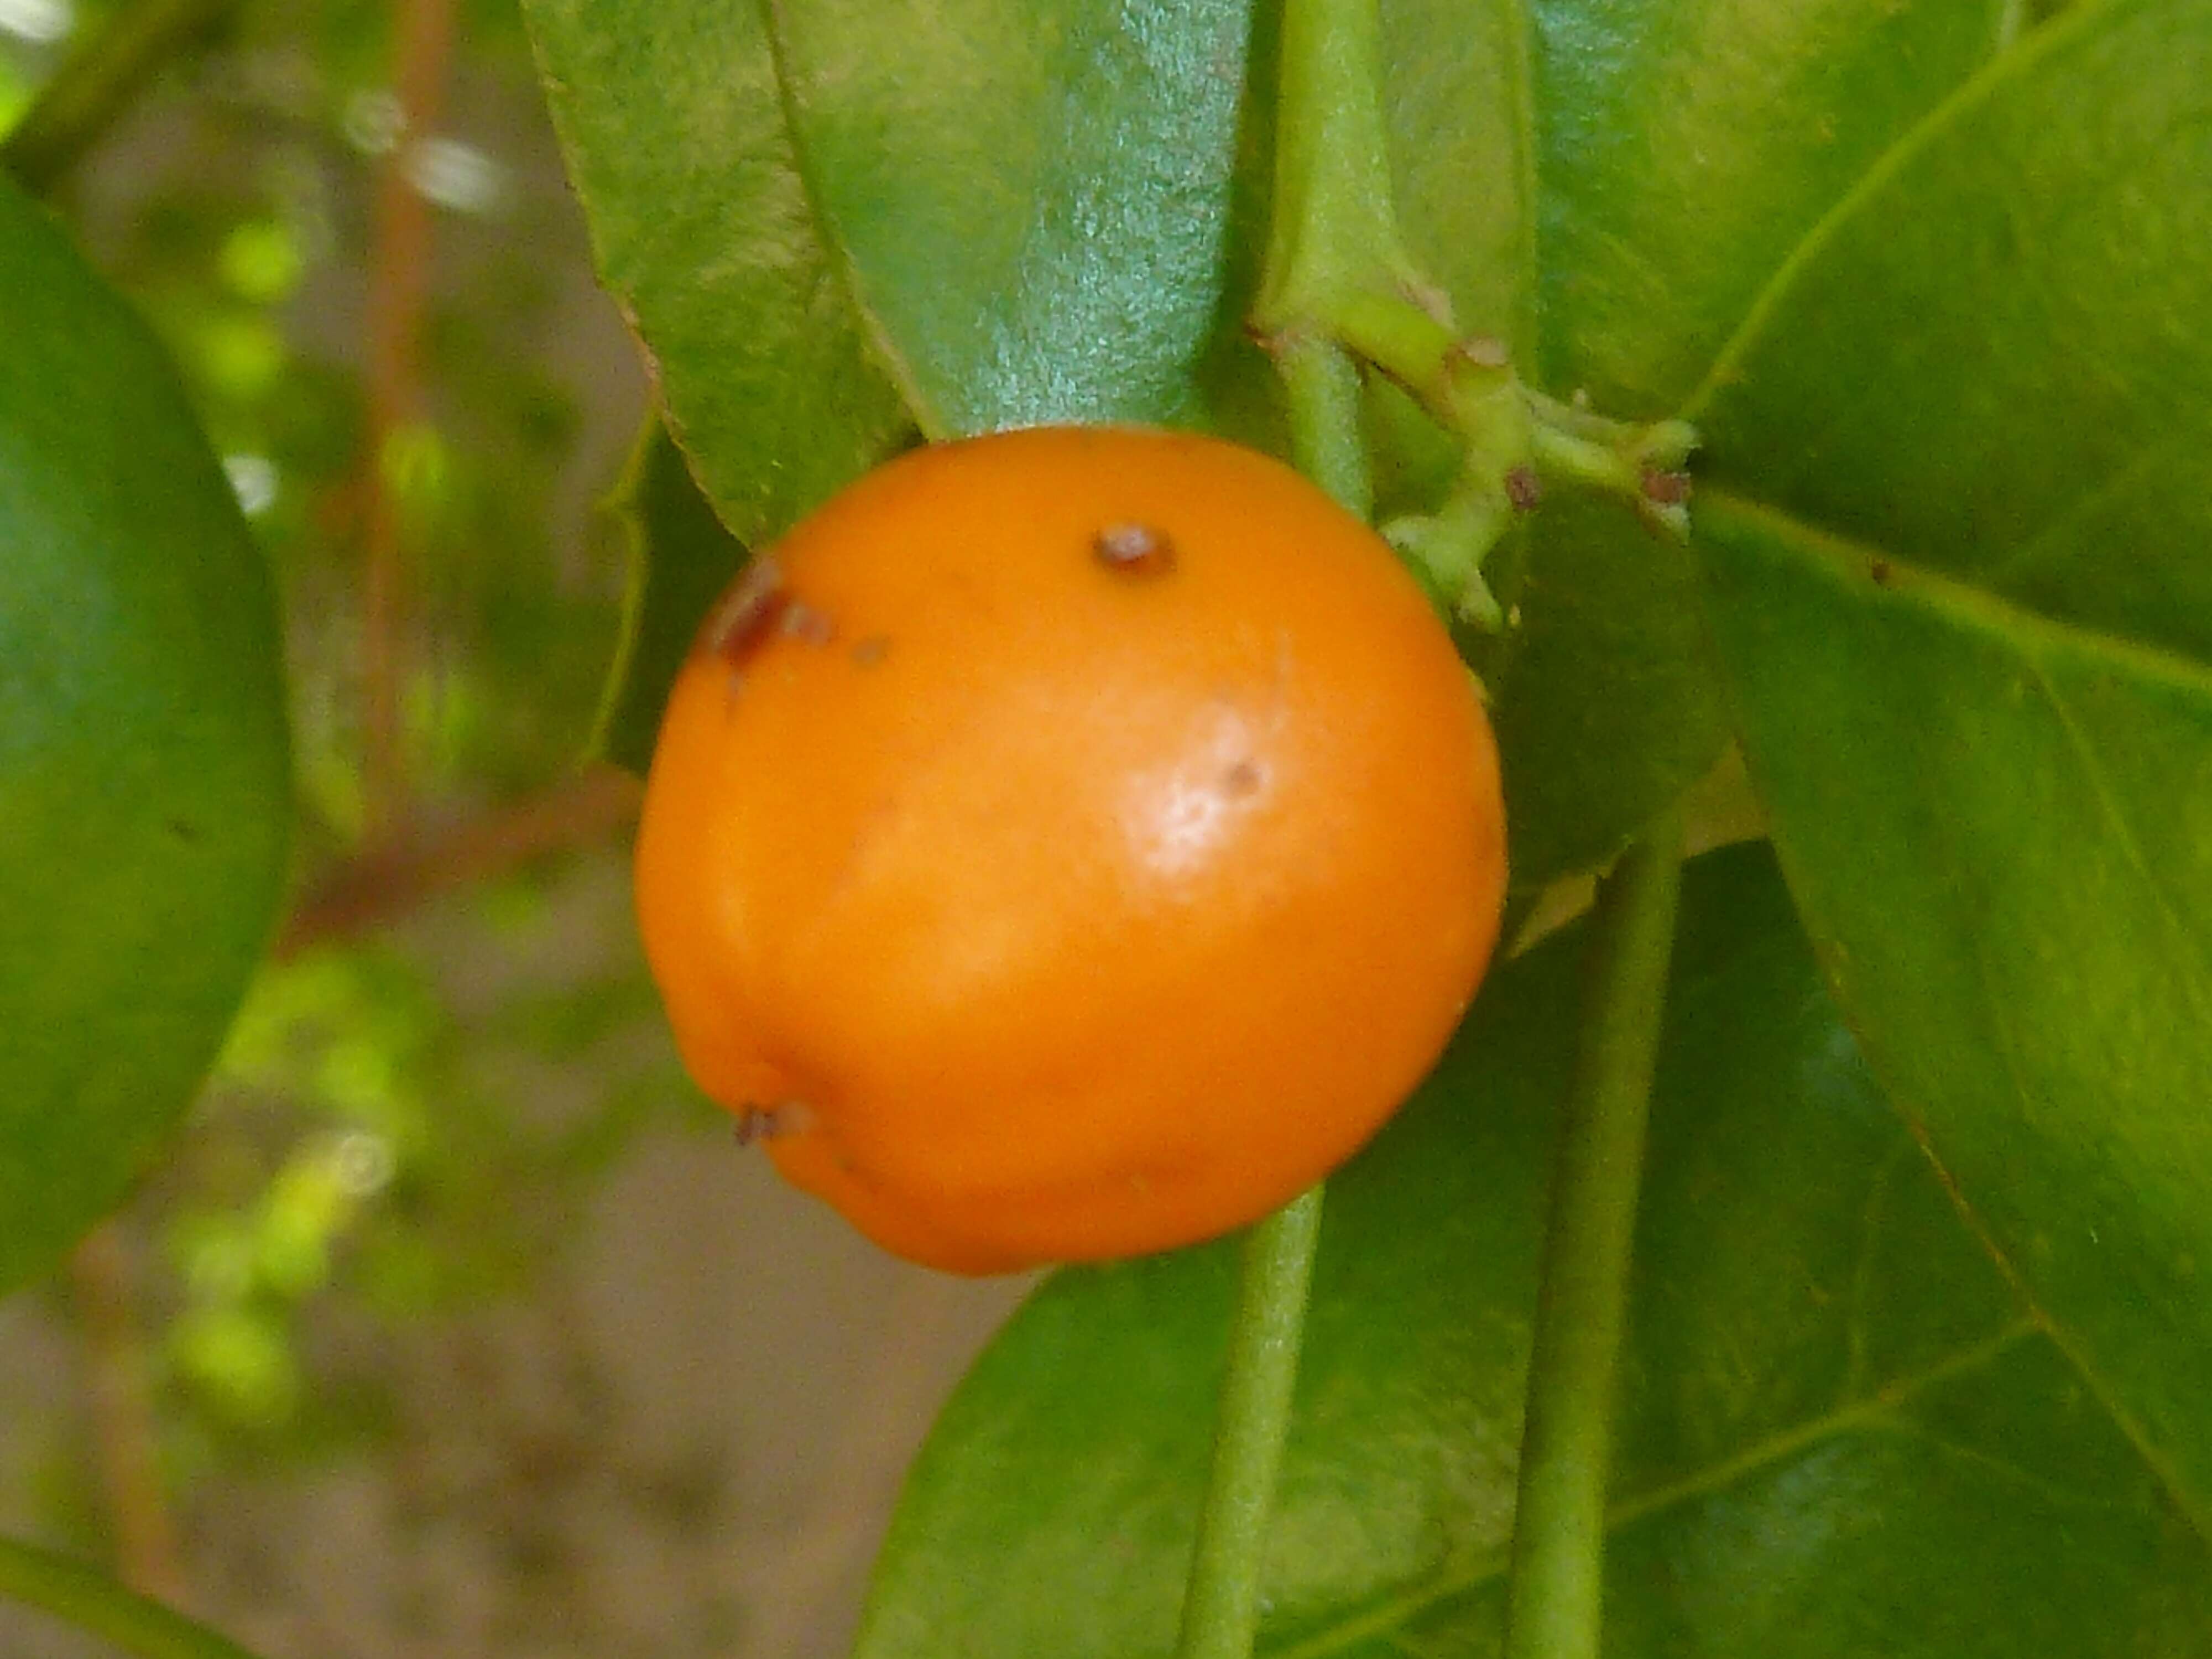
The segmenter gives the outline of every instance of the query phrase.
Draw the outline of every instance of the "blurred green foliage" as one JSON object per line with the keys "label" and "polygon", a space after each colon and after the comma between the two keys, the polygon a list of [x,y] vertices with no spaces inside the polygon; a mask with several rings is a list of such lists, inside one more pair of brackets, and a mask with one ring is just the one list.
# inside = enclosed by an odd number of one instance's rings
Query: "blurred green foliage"
{"label": "blurred green foliage", "polygon": [[[364,321],[375,260],[376,182],[395,137],[388,6],[372,0],[248,0],[174,59],[56,194],[55,206],[102,271],[137,303],[171,350],[277,577],[284,606],[296,743],[300,891],[362,851],[368,814],[361,757],[362,552],[371,470],[392,495],[406,544],[401,704],[410,792],[425,822],[465,824],[569,781],[586,755],[620,623],[624,551],[596,507],[642,413],[643,390],[623,335],[607,325],[512,4],[469,0],[456,20],[443,116],[410,174],[434,210],[434,254],[420,345],[422,418],[365,457]],[[602,1174],[646,1124],[711,1120],[681,1079],[629,931],[617,850],[501,873],[390,931],[271,958],[181,1141],[121,1220],[138,1238],[163,1455],[173,1484],[210,1468],[279,1468],[380,1434],[393,1418],[371,1345],[319,1343],[318,1333],[437,1318],[527,1291],[561,1261]],[[117,9],[82,0],[0,5],[0,133],[21,118],[73,45],[97,33]],[[64,1536],[90,1526],[85,1472],[52,1481],[41,1505]]]}

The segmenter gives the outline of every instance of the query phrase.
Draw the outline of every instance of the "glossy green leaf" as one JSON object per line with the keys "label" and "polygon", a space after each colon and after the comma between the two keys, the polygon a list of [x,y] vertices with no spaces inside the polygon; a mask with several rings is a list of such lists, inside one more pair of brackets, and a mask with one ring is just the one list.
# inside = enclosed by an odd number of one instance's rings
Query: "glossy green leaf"
{"label": "glossy green leaf", "polygon": [[[2069,1362],[2025,1315],[1869,1079],[1824,993],[1768,854],[1746,847],[1704,859],[1688,871],[1639,1235],[1607,1579],[1608,1653],[1800,1659],[2004,1659],[2212,1652],[2212,1555]],[[1304,1367],[1267,1568],[1265,1655],[1494,1654],[1553,1105],[1565,1087],[1577,1000],[1577,931],[1502,969],[1435,1077],[1371,1149],[1332,1182]],[[973,1658],[1168,1653],[1198,1502],[1233,1267],[1225,1247],[1058,1275],[1032,1300],[963,1383],[912,1474],[882,1560],[858,1651],[862,1659],[942,1653],[948,1632]]]}
{"label": "glossy green leaf", "polygon": [[[1054,419],[1136,419],[1245,428],[1254,424],[1262,365],[1241,330],[1263,240],[1272,154],[1272,8],[1244,1],[1016,0],[801,0],[766,9],[745,0],[668,0],[645,31],[620,0],[526,0],[550,98],[608,283],[627,304],[659,370],[675,428],[726,521],[745,539],[775,531],[874,456],[895,433],[897,394],[933,436]],[[1525,26],[1516,6],[1401,0],[1384,12],[1396,190],[1407,237],[1467,327],[1522,340],[1533,331],[1534,289]]]}
{"label": "glossy green leaf", "polygon": [[619,516],[629,544],[629,573],[621,646],[607,688],[596,745],[607,758],[641,776],[648,769],[666,698],[709,606],[744,562],[748,550],[724,527],[695,482],[682,454],[657,416],[649,419],[608,508]]}
{"label": "glossy green leaf", "polygon": [[281,891],[290,801],[280,644],[268,574],[226,482],[153,338],[27,199],[0,182],[0,288],[9,328],[0,344],[0,1291],[36,1273],[116,1200],[193,1096],[268,934]]}
{"label": "glossy green leaf", "polygon": [[[2008,8],[1991,0],[1867,0],[1779,9],[1764,0],[1547,0],[1533,8],[1544,305],[1539,378],[1560,396],[1585,389],[1607,413],[1648,419],[1673,412],[1793,246],[1911,125],[1989,59]],[[1522,603],[1526,637],[1498,693],[1497,722],[1513,817],[1514,883],[1524,889],[1610,858],[1644,821],[1712,764],[1727,738],[1722,698],[1694,607],[1691,566],[1623,511],[1558,503],[1535,515]]]}
{"label": "glossy green leaf", "polygon": [[1801,252],[1723,364],[1705,417],[1726,489],[1699,512],[1718,636],[1735,684],[1748,757],[1794,887],[1873,1061],[2061,1340],[2197,1515],[2212,1515],[2212,337],[2203,329],[2203,249],[2212,246],[2212,6],[2204,0],[2118,0],[2075,7],[1942,108]]}
{"label": "glossy green leaf", "polygon": [[623,305],[656,371],[670,419],[725,523],[748,543],[776,534],[897,443],[909,421],[879,334],[855,299],[844,251],[821,234],[804,157],[793,148],[760,6],[749,0],[675,0],[652,7],[649,21],[621,0],[526,0],[524,7],[573,183],[584,205],[602,278]]}
{"label": "glossy green leaf", "polygon": [[[532,0],[527,8],[553,106],[608,283],[628,306],[659,370],[672,427],[726,525],[757,544],[900,441],[896,382],[924,427],[939,435],[1048,419],[1139,419],[1220,428],[1266,445],[1278,441],[1271,368],[1242,328],[1264,240],[1272,154],[1273,9],[1242,0],[1130,8],[1101,0],[963,0],[953,9],[811,0],[765,11],[747,0],[670,0],[646,32],[617,0]],[[1522,27],[1512,6],[1405,0],[1385,13],[1395,185],[1406,234],[1467,328],[1532,340],[1534,288]],[[1377,392],[1376,441],[1401,498],[1434,490],[1449,460],[1401,395]],[[620,691],[609,740],[634,752],[666,685],[642,640],[639,679]],[[679,605],[708,597],[681,574],[644,583],[646,624],[690,635]]]}
{"label": "glossy green leaf", "polygon": [[1836,0],[1780,8],[1765,0],[1540,0],[1535,8],[1544,315],[1542,379],[1562,393],[1582,388],[1610,414],[1650,419],[1672,413],[1692,391],[1778,265],[1893,144],[1996,54],[2019,9],[2015,0]]}
{"label": "glossy green leaf", "polygon": [[1009,0],[792,0],[774,9],[797,140],[815,187],[824,229],[850,260],[860,291],[906,368],[924,428],[939,436],[1059,420],[1135,419],[1188,425],[1199,418],[1190,370],[1217,330],[1249,24],[1249,0],[1062,0],[1045,7]]}

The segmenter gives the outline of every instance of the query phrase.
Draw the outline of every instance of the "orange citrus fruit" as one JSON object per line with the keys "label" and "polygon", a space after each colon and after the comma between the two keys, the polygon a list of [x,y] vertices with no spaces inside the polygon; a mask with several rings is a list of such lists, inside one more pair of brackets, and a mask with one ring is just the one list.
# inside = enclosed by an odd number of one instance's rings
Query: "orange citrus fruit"
{"label": "orange citrus fruit", "polygon": [[1131,428],[1045,428],[943,444],[900,457],[847,489],[755,562],[711,615],[668,702],[646,798],[635,864],[640,926],[684,1060],[704,1089],[763,1137],[778,1169],[900,1255],[968,1273],[1144,1253],[1220,1234],[1282,1204],[1358,1150],[1431,1066],[1477,986],[1495,939],[1505,868],[1495,744],[1474,684],[1426,599],[1377,535],[1276,460],[1211,439]]}

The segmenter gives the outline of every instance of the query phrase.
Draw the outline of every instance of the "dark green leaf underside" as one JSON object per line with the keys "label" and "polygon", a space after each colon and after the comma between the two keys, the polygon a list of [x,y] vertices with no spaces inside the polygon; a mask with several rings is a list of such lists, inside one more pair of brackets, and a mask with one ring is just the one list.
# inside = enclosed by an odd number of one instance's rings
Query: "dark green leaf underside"
{"label": "dark green leaf underside", "polygon": [[621,652],[611,672],[596,745],[609,760],[641,775],[648,769],[665,700],[708,607],[744,563],[748,551],[723,526],[698,489],[682,455],[657,417],[650,418],[609,509],[620,516],[629,544],[629,572]]}

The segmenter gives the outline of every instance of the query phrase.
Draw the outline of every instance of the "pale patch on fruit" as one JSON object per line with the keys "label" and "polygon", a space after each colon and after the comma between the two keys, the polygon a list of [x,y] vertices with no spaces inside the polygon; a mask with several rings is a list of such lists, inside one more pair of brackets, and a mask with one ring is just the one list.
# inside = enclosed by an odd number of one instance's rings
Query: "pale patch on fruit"
{"label": "pale patch on fruit", "polygon": [[1170,766],[1134,779],[1125,794],[1122,815],[1125,833],[1139,860],[1150,870],[1170,878],[1186,875],[1205,866],[1233,835],[1241,822],[1265,800],[1274,781],[1270,766],[1258,757],[1261,736],[1243,708],[1224,701],[1208,708],[1182,756]]}

